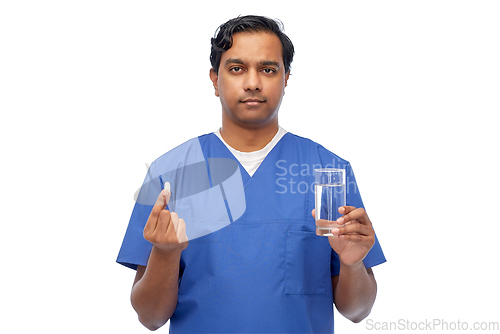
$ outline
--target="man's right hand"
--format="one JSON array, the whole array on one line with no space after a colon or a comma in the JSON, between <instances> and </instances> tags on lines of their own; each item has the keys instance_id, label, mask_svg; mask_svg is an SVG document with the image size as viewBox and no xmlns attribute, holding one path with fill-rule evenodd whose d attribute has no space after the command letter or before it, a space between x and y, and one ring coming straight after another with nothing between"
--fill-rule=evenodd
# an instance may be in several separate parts
<instances>
[{"instance_id":1,"label":"man's right hand","mask_svg":"<svg viewBox=\"0 0 500 334\"><path fill-rule=\"evenodd\" d=\"M158 197L145 226L143 234L145 239L152 243L158 250L168 252L184 250L188 245L188 239L186 233L186 228L184 220L178 217L177 213L165 210L167 204L170 198L171 193L168 189L164 189Z\"/></svg>"},{"instance_id":2,"label":"man's right hand","mask_svg":"<svg viewBox=\"0 0 500 334\"><path fill-rule=\"evenodd\" d=\"M188 245L185 222L176 213L165 210L171 195L168 187L159 194L143 231L144 238L153 244L152 250L146 266L138 266L131 295L131 302L138 315L140 322L150 330L156 330L165 324L175 311L177 305L180 261L181 253Z\"/></svg>"}]
</instances>

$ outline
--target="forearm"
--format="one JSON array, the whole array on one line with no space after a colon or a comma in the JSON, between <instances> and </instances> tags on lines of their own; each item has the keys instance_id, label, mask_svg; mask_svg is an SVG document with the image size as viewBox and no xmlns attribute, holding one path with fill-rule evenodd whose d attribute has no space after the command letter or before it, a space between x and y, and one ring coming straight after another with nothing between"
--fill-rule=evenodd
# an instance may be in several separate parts
<instances>
[{"instance_id":1,"label":"forearm","mask_svg":"<svg viewBox=\"0 0 500 334\"><path fill-rule=\"evenodd\" d=\"M340 269L339 280L334 292L334 301L339 312L347 318L354 322L359 322L366 318L370 312L374 303L376 297L377 287L376 282L371 269L367 270L362 263L353 267L345 266L341 265Z\"/></svg>"},{"instance_id":2,"label":"forearm","mask_svg":"<svg viewBox=\"0 0 500 334\"><path fill-rule=\"evenodd\" d=\"M155 247L153 247L145 272L141 279L135 283L132 290L131 299L132 305L138 314L139 320L144 326L151 330L155 330L164 325L172 315L177 305L178 289L179 267L181 251L167 253L159 250Z\"/></svg>"}]
</instances>

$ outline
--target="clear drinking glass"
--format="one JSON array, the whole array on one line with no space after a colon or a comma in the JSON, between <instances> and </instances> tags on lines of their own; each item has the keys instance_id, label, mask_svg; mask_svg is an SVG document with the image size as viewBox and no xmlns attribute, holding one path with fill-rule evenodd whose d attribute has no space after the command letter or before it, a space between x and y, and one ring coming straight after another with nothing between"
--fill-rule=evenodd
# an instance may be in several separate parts
<instances>
[{"instance_id":1,"label":"clear drinking glass","mask_svg":"<svg viewBox=\"0 0 500 334\"><path fill-rule=\"evenodd\" d=\"M338 211L339 207L346 205L346 189L345 182L346 174L345 169L326 168L314 169L315 183L315 215L316 221L320 219L331 221L335 221L342 216ZM332 236L331 229L336 227L316 227L316 234L322 236Z\"/></svg>"}]
</instances>

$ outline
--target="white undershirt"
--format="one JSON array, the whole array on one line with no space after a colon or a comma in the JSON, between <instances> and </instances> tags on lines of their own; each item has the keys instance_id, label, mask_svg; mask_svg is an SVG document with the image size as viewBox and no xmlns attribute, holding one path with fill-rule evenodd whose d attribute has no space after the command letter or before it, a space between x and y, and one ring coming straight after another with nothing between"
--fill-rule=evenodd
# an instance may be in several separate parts
<instances>
[{"instance_id":1,"label":"white undershirt","mask_svg":"<svg viewBox=\"0 0 500 334\"><path fill-rule=\"evenodd\" d=\"M236 158L245 169L251 177L253 175L267 155L287 132L280 125L278 131L273 138L265 147L260 150L252 152L244 152L238 151L233 148L226 143L222 137L220 133L220 129L214 132L214 133L225 145Z\"/></svg>"}]
</instances>

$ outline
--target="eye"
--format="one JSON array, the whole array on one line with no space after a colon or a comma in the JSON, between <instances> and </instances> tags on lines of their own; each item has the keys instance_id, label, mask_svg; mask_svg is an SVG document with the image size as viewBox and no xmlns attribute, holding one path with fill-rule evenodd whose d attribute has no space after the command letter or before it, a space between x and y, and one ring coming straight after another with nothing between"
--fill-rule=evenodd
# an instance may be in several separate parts
<instances>
[{"instance_id":1,"label":"eye","mask_svg":"<svg viewBox=\"0 0 500 334\"><path fill-rule=\"evenodd\" d=\"M276 70L272 68L266 68L262 71L265 71L263 72L267 74L271 74L275 72L276 72Z\"/></svg>"},{"instance_id":2,"label":"eye","mask_svg":"<svg viewBox=\"0 0 500 334\"><path fill-rule=\"evenodd\" d=\"M233 72L237 73L242 71L243 70L239 67L233 67L229 70L232 72Z\"/></svg>"}]
</instances>

